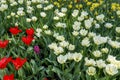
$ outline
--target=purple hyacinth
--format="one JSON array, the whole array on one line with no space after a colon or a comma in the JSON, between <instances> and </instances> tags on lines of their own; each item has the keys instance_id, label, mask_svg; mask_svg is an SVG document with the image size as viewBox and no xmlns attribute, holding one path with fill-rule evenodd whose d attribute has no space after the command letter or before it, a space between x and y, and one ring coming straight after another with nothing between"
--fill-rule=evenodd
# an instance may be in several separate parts
<instances>
[{"instance_id":1,"label":"purple hyacinth","mask_svg":"<svg viewBox=\"0 0 120 80\"><path fill-rule=\"evenodd\" d=\"M40 53L40 49L39 46L35 45L34 48L35 53L39 54Z\"/></svg>"}]
</instances>

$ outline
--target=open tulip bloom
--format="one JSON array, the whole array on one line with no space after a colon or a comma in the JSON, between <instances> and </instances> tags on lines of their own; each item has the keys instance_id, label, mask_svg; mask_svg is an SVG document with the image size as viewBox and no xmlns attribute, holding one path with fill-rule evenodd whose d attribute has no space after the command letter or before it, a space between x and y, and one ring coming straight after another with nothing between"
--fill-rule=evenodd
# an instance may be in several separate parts
<instances>
[{"instance_id":1,"label":"open tulip bloom","mask_svg":"<svg viewBox=\"0 0 120 80\"><path fill-rule=\"evenodd\" d=\"M23 35L22 40L26 45L30 45L32 42L34 38L30 36L26 36L25 38Z\"/></svg>"},{"instance_id":2,"label":"open tulip bloom","mask_svg":"<svg viewBox=\"0 0 120 80\"><path fill-rule=\"evenodd\" d=\"M28 28L30 29L26 29L26 34L30 36L33 36L34 34L34 29L32 28Z\"/></svg>"},{"instance_id":3,"label":"open tulip bloom","mask_svg":"<svg viewBox=\"0 0 120 80\"><path fill-rule=\"evenodd\" d=\"M3 40L5 41L0 40L0 48L6 48L9 42L9 40Z\"/></svg>"},{"instance_id":4,"label":"open tulip bloom","mask_svg":"<svg viewBox=\"0 0 120 80\"><path fill-rule=\"evenodd\" d=\"M14 80L14 74L9 74L11 75L4 75L3 80Z\"/></svg>"},{"instance_id":5,"label":"open tulip bloom","mask_svg":"<svg viewBox=\"0 0 120 80\"><path fill-rule=\"evenodd\" d=\"M27 60L26 59L22 59L20 57L16 58L16 59L11 61L13 64L16 70L20 69L24 64Z\"/></svg>"},{"instance_id":6,"label":"open tulip bloom","mask_svg":"<svg viewBox=\"0 0 120 80\"><path fill-rule=\"evenodd\" d=\"M21 32L23 31L21 30L19 30L18 26L14 26L16 27L10 27L9 31L10 31L11 34L16 35Z\"/></svg>"},{"instance_id":7,"label":"open tulip bloom","mask_svg":"<svg viewBox=\"0 0 120 80\"><path fill-rule=\"evenodd\" d=\"M0 69L2 69L6 68L7 65L10 61L11 63L12 57L5 57L1 59L0 60Z\"/></svg>"}]
</instances>

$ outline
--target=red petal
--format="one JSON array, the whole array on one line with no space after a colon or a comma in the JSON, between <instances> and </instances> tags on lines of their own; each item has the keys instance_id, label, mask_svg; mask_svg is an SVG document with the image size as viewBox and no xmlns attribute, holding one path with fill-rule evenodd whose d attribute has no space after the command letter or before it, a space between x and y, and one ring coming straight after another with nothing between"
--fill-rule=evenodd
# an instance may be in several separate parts
<instances>
[{"instance_id":1,"label":"red petal","mask_svg":"<svg viewBox=\"0 0 120 80\"><path fill-rule=\"evenodd\" d=\"M4 48L8 45L9 41L8 40L2 41L0 39L0 48Z\"/></svg>"},{"instance_id":2,"label":"red petal","mask_svg":"<svg viewBox=\"0 0 120 80\"><path fill-rule=\"evenodd\" d=\"M23 65L27 60L26 59L22 59L19 57L14 60L12 60L12 64L13 63L16 70L17 70L23 66Z\"/></svg>"},{"instance_id":3,"label":"red petal","mask_svg":"<svg viewBox=\"0 0 120 80\"><path fill-rule=\"evenodd\" d=\"M4 75L3 80L14 80L14 74L10 74L12 75Z\"/></svg>"},{"instance_id":4,"label":"red petal","mask_svg":"<svg viewBox=\"0 0 120 80\"><path fill-rule=\"evenodd\" d=\"M0 62L0 69L6 68L7 64L12 60L12 57L7 57L9 58L5 57L1 59Z\"/></svg>"},{"instance_id":5,"label":"red petal","mask_svg":"<svg viewBox=\"0 0 120 80\"><path fill-rule=\"evenodd\" d=\"M28 35L29 35L33 36L34 34L34 29L32 28L28 28L30 29L26 29L27 36Z\"/></svg>"}]
</instances>

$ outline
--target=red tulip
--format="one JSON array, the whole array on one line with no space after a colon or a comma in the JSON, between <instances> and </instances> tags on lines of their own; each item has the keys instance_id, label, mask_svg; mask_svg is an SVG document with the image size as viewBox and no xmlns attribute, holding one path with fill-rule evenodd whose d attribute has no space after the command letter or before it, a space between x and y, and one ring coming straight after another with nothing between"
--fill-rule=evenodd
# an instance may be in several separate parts
<instances>
[{"instance_id":1,"label":"red tulip","mask_svg":"<svg viewBox=\"0 0 120 80\"><path fill-rule=\"evenodd\" d=\"M9 58L5 57L1 59L0 62L0 69L2 69L6 68L7 64L12 60L12 57L7 57Z\"/></svg>"},{"instance_id":2,"label":"red tulip","mask_svg":"<svg viewBox=\"0 0 120 80\"><path fill-rule=\"evenodd\" d=\"M22 40L26 45L30 45L32 43L33 37L28 36L24 37L23 35Z\"/></svg>"},{"instance_id":3,"label":"red tulip","mask_svg":"<svg viewBox=\"0 0 120 80\"><path fill-rule=\"evenodd\" d=\"M4 75L3 80L14 80L14 74L10 74L12 75Z\"/></svg>"},{"instance_id":4,"label":"red tulip","mask_svg":"<svg viewBox=\"0 0 120 80\"><path fill-rule=\"evenodd\" d=\"M8 40L2 41L0 39L0 48L6 48L6 47L9 42Z\"/></svg>"},{"instance_id":5,"label":"red tulip","mask_svg":"<svg viewBox=\"0 0 120 80\"><path fill-rule=\"evenodd\" d=\"M49 79L45 77L44 79L43 77L43 80L47 80Z\"/></svg>"},{"instance_id":6,"label":"red tulip","mask_svg":"<svg viewBox=\"0 0 120 80\"><path fill-rule=\"evenodd\" d=\"M14 35L16 35L21 32L23 31L21 30L20 29L19 31L18 26L14 26L16 27L12 27L8 30Z\"/></svg>"},{"instance_id":7,"label":"red tulip","mask_svg":"<svg viewBox=\"0 0 120 80\"><path fill-rule=\"evenodd\" d=\"M12 62L16 70L20 69L27 60L26 59L22 59L19 57L14 60L12 60Z\"/></svg>"},{"instance_id":8,"label":"red tulip","mask_svg":"<svg viewBox=\"0 0 120 80\"><path fill-rule=\"evenodd\" d=\"M34 35L34 29L32 28L28 28L30 29L26 29L26 31L27 35L32 36Z\"/></svg>"}]
</instances>

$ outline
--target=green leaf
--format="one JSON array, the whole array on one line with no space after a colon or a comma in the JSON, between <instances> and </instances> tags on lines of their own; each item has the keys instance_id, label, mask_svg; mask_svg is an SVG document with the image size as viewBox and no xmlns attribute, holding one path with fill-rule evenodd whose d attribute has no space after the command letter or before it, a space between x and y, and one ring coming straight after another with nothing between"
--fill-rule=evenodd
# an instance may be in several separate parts
<instances>
[{"instance_id":1,"label":"green leaf","mask_svg":"<svg viewBox=\"0 0 120 80\"><path fill-rule=\"evenodd\" d=\"M26 50L25 47L21 46L19 46L21 49Z\"/></svg>"},{"instance_id":2,"label":"green leaf","mask_svg":"<svg viewBox=\"0 0 120 80\"><path fill-rule=\"evenodd\" d=\"M103 77L98 80L106 80L106 77Z\"/></svg>"},{"instance_id":3,"label":"green leaf","mask_svg":"<svg viewBox=\"0 0 120 80\"><path fill-rule=\"evenodd\" d=\"M2 80L5 73L4 70L0 70L0 79Z\"/></svg>"},{"instance_id":4,"label":"green leaf","mask_svg":"<svg viewBox=\"0 0 120 80\"><path fill-rule=\"evenodd\" d=\"M44 59L47 60L49 62L54 64L54 66L57 66L58 65L56 61L53 61L47 58Z\"/></svg>"},{"instance_id":5,"label":"green leaf","mask_svg":"<svg viewBox=\"0 0 120 80\"><path fill-rule=\"evenodd\" d=\"M62 79L62 75L61 77L62 71L58 68L53 66L52 71L56 73L59 77L61 79Z\"/></svg>"},{"instance_id":6,"label":"green leaf","mask_svg":"<svg viewBox=\"0 0 120 80\"><path fill-rule=\"evenodd\" d=\"M24 77L25 75L24 70L22 68L18 70L18 73L19 77Z\"/></svg>"}]
</instances>

